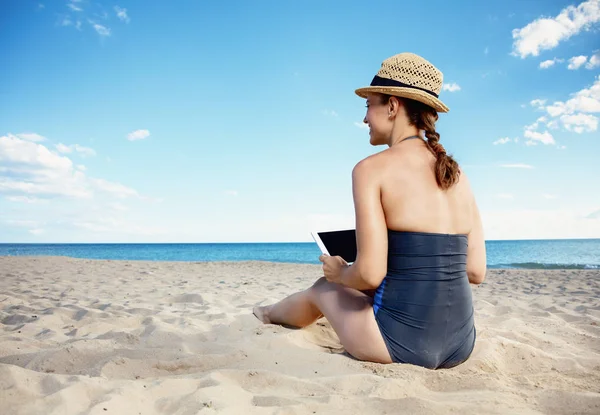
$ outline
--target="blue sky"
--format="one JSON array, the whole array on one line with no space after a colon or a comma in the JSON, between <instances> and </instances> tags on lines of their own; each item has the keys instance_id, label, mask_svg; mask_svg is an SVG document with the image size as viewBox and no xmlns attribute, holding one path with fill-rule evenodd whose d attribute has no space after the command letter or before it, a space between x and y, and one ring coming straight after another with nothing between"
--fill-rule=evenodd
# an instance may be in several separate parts
<instances>
[{"instance_id":1,"label":"blue sky","mask_svg":"<svg viewBox=\"0 0 600 415\"><path fill-rule=\"evenodd\" d=\"M1 0L0 9L0 151L0 242L180 242L311 241L311 229L354 226L351 181L352 167L363 158L386 148L369 146L368 130L361 127L365 106L353 89L367 85L385 58L401 52L414 52L426 58L443 71L445 88L440 97L451 109L437 122L442 142L469 175L482 213L486 239L523 239L600 237L600 135L598 129L600 106L600 1L461 2L335 1L57 1Z\"/></svg>"}]
</instances>

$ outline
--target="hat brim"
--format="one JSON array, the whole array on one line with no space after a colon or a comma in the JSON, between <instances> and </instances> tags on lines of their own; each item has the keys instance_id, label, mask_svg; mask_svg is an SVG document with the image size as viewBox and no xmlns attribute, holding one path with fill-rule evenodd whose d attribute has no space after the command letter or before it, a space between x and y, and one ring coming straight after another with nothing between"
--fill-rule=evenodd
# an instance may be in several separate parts
<instances>
[{"instance_id":1,"label":"hat brim","mask_svg":"<svg viewBox=\"0 0 600 415\"><path fill-rule=\"evenodd\" d=\"M444 113L449 112L449 108L439 99L423 91L416 89L403 87L383 86L370 86L357 89L354 91L357 95L366 99L369 93L379 93L401 97L415 100L421 102L430 106L438 112Z\"/></svg>"}]
</instances>

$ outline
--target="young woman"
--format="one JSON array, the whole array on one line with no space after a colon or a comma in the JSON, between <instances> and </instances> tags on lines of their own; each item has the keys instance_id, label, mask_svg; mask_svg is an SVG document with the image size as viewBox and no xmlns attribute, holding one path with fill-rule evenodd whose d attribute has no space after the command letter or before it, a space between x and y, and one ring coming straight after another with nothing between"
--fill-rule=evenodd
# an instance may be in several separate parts
<instances>
[{"instance_id":1,"label":"young woman","mask_svg":"<svg viewBox=\"0 0 600 415\"><path fill-rule=\"evenodd\" d=\"M375 146L386 144L388 148L359 162L352 171L353 198L356 215L357 259L350 267L341 257L320 256L324 275L309 288L294 294L273 305L254 308L254 313L261 322L306 327L324 315L332 325L346 351L357 359L382 363L409 363L433 369L453 367L467 360L473 349L476 337L470 284L481 284L486 274L486 255L481 221L476 203L466 175L439 142L440 136L434 127L439 113L449 110L437 97L442 88L443 74L424 58L410 53L402 53L386 59L369 86L355 90L358 95L366 99L367 112L364 121L369 127L370 143Z\"/></svg>"}]
</instances>

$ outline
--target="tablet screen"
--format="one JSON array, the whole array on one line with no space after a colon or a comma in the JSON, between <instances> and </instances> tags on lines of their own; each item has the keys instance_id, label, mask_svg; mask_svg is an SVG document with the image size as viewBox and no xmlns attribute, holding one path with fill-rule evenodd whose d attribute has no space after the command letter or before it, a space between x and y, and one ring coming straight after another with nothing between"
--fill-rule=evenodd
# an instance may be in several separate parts
<instances>
[{"instance_id":1,"label":"tablet screen","mask_svg":"<svg viewBox=\"0 0 600 415\"><path fill-rule=\"evenodd\" d=\"M354 229L348 230L315 232L327 250L330 256L341 256L347 263L355 262L357 253L356 238L356 234Z\"/></svg>"}]
</instances>

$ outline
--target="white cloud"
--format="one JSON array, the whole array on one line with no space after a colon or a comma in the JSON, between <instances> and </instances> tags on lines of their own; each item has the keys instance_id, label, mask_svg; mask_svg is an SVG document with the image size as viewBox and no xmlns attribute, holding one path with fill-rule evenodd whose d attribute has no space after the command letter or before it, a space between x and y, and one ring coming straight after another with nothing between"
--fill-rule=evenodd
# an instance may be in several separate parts
<instances>
[{"instance_id":1,"label":"white cloud","mask_svg":"<svg viewBox=\"0 0 600 415\"><path fill-rule=\"evenodd\" d=\"M67 5L72 11L81 12L83 11L83 9L79 7L72 3L68 3Z\"/></svg>"},{"instance_id":2,"label":"white cloud","mask_svg":"<svg viewBox=\"0 0 600 415\"><path fill-rule=\"evenodd\" d=\"M0 136L0 194L4 194L12 201L29 202L36 201L40 198L47 198L66 197L78 199L91 199L97 191L116 197L140 196L135 190L118 183L109 182L105 180L87 177L79 166L75 167L69 158L51 150L41 144L24 140L13 135ZM74 151L82 152L87 155L91 149L74 146Z\"/></svg>"},{"instance_id":3,"label":"white cloud","mask_svg":"<svg viewBox=\"0 0 600 415\"><path fill-rule=\"evenodd\" d=\"M558 45L562 41L566 40L584 30L589 29L592 25L600 20L600 1L596 0L589 0L582 3L576 7L572 5L565 7L555 18L541 17L522 28L512 30L513 44L513 55L525 58L530 55L534 56L538 56L540 51L552 49Z\"/></svg>"},{"instance_id":4,"label":"white cloud","mask_svg":"<svg viewBox=\"0 0 600 415\"><path fill-rule=\"evenodd\" d=\"M127 14L127 9L119 7L120 6L115 6L114 9L117 16L121 21L128 23L130 22L130 19Z\"/></svg>"},{"instance_id":5,"label":"white cloud","mask_svg":"<svg viewBox=\"0 0 600 415\"><path fill-rule=\"evenodd\" d=\"M127 140L132 141L144 139L150 136L150 132L148 130L144 129L140 129L132 132L127 135Z\"/></svg>"},{"instance_id":6,"label":"white cloud","mask_svg":"<svg viewBox=\"0 0 600 415\"><path fill-rule=\"evenodd\" d=\"M565 113L566 109L565 108L565 104L562 102L557 101L553 104L546 107L545 109L548 113L550 116L555 117L559 116L564 113Z\"/></svg>"},{"instance_id":7,"label":"white cloud","mask_svg":"<svg viewBox=\"0 0 600 415\"><path fill-rule=\"evenodd\" d=\"M554 194L543 194L542 197L549 200L556 199L558 198L558 196Z\"/></svg>"},{"instance_id":8,"label":"white cloud","mask_svg":"<svg viewBox=\"0 0 600 415\"><path fill-rule=\"evenodd\" d=\"M549 129L557 129L560 123L567 131L572 131L578 133L598 131L598 117L589 113L596 113L600 112L600 75L595 78L594 83L589 87L572 94L570 99L565 102L561 101L556 101L551 104L546 106L546 100L535 99L531 101L531 105L539 109L546 111L549 116L554 119L544 119L543 121ZM543 118L539 118L534 124L525 127L525 130L529 132L531 140L527 142L530 145L535 144L534 141L538 140L548 144L554 144L552 137L548 132L543 133L535 132Z\"/></svg>"},{"instance_id":9,"label":"white cloud","mask_svg":"<svg viewBox=\"0 0 600 415\"><path fill-rule=\"evenodd\" d=\"M60 143L55 146L57 150L61 153L66 154L70 153L73 151L72 148L61 143Z\"/></svg>"},{"instance_id":10,"label":"white cloud","mask_svg":"<svg viewBox=\"0 0 600 415\"><path fill-rule=\"evenodd\" d=\"M443 84L442 90L452 92L460 91L461 89L461 87L456 83L446 83L448 84Z\"/></svg>"},{"instance_id":11,"label":"white cloud","mask_svg":"<svg viewBox=\"0 0 600 415\"><path fill-rule=\"evenodd\" d=\"M501 138L493 142L494 145L503 144L505 144L511 141L512 140L508 137L504 137L506 138Z\"/></svg>"},{"instance_id":12,"label":"white cloud","mask_svg":"<svg viewBox=\"0 0 600 415\"><path fill-rule=\"evenodd\" d=\"M369 129L369 126L366 124L362 122L354 122L354 125L359 128L362 129Z\"/></svg>"},{"instance_id":13,"label":"white cloud","mask_svg":"<svg viewBox=\"0 0 600 415\"><path fill-rule=\"evenodd\" d=\"M541 116L532 124L525 126L525 130L528 131L534 131L538 128L540 123L546 123L549 121L548 120L545 116Z\"/></svg>"},{"instance_id":14,"label":"white cloud","mask_svg":"<svg viewBox=\"0 0 600 415\"><path fill-rule=\"evenodd\" d=\"M587 62L587 56L581 55L582 56L578 56L570 58L569 61L568 69L571 70L576 70L580 68L581 66Z\"/></svg>"},{"instance_id":15,"label":"white cloud","mask_svg":"<svg viewBox=\"0 0 600 415\"><path fill-rule=\"evenodd\" d=\"M227 190L223 192L225 193L224 194L228 196L232 196L234 197L238 196L238 191L236 190Z\"/></svg>"},{"instance_id":16,"label":"white cloud","mask_svg":"<svg viewBox=\"0 0 600 415\"><path fill-rule=\"evenodd\" d=\"M566 103L567 113L572 113L576 111L587 112L600 112L600 74L594 83L590 88L586 88L576 93L575 96Z\"/></svg>"},{"instance_id":17,"label":"white cloud","mask_svg":"<svg viewBox=\"0 0 600 415\"><path fill-rule=\"evenodd\" d=\"M559 145L561 146L557 146L557 147L559 150L563 150L567 148L565 145Z\"/></svg>"},{"instance_id":18,"label":"white cloud","mask_svg":"<svg viewBox=\"0 0 600 415\"><path fill-rule=\"evenodd\" d=\"M585 65L585 69L593 69L600 66L600 51L597 51L589 58L585 55L576 56L569 59L568 69L572 70L576 70Z\"/></svg>"},{"instance_id":19,"label":"white cloud","mask_svg":"<svg viewBox=\"0 0 600 415\"><path fill-rule=\"evenodd\" d=\"M539 142L548 145L556 143L552 135L547 131L542 133L526 129L524 134L525 138L530 139L526 143L527 146L535 145Z\"/></svg>"},{"instance_id":20,"label":"white cloud","mask_svg":"<svg viewBox=\"0 0 600 415\"><path fill-rule=\"evenodd\" d=\"M72 167L72 163L68 158L60 156L50 151L43 145L26 141L10 134L9 135L0 137L0 160L2 164L10 167L11 163L15 163L21 165L39 166L43 168L55 170L66 171Z\"/></svg>"},{"instance_id":21,"label":"white cloud","mask_svg":"<svg viewBox=\"0 0 600 415\"><path fill-rule=\"evenodd\" d=\"M584 132L592 132L597 130L598 126L598 117L588 114L579 113L572 115L561 115L560 120L564 126L568 131L573 131L580 134Z\"/></svg>"},{"instance_id":22,"label":"white cloud","mask_svg":"<svg viewBox=\"0 0 600 415\"><path fill-rule=\"evenodd\" d=\"M0 192L12 195L62 196L79 197L90 197L91 195L86 185L84 175L74 169L71 160L51 151L43 145L23 140L13 135L0 136L0 164L3 168L0 172Z\"/></svg>"},{"instance_id":23,"label":"white cloud","mask_svg":"<svg viewBox=\"0 0 600 415\"><path fill-rule=\"evenodd\" d=\"M588 62L585 67L587 68L585 69L592 69L597 67L600 66L600 51L598 51L593 55L591 56Z\"/></svg>"},{"instance_id":24,"label":"white cloud","mask_svg":"<svg viewBox=\"0 0 600 415\"><path fill-rule=\"evenodd\" d=\"M75 26L77 30L81 30L81 21L77 21Z\"/></svg>"},{"instance_id":25,"label":"white cloud","mask_svg":"<svg viewBox=\"0 0 600 415\"><path fill-rule=\"evenodd\" d=\"M557 101L545 108L548 114L555 117L565 114L572 114L578 112L600 112L600 76L598 76L594 83L590 88L586 88L572 95L572 98L565 102Z\"/></svg>"},{"instance_id":26,"label":"white cloud","mask_svg":"<svg viewBox=\"0 0 600 415\"><path fill-rule=\"evenodd\" d=\"M554 59L546 60L544 61L539 64L539 68L541 69L545 69L549 68L557 63L561 63L565 61L563 59L553 58Z\"/></svg>"},{"instance_id":27,"label":"white cloud","mask_svg":"<svg viewBox=\"0 0 600 415\"><path fill-rule=\"evenodd\" d=\"M76 144L68 146L61 143L56 145L56 149L61 153L66 154L72 153L74 151L84 156L95 156L96 154L95 150L91 148L82 146Z\"/></svg>"},{"instance_id":28,"label":"white cloud","mask_svg":"<svg viewBox=\"0 0 600 415\"><path fill-rule=\"evenodd\" d=\"M39 235L43 233L44 233L44 229L38 228L34 229L30 229L29 232L30 233L34 235Z\"/></svg>"},{"instance_id":29,"label":"white cloud","mask_svg":"<svg viewBox=\"0 0 600 415\"><path fill-rule=\"evenodd\" d=\"M535 99L530 102L530 105L534 107L539 108L545 105L545 104L547 100L543 99Z\"/></svg>"},{"instance_id":30,"label":"white cloud","mask_svg":"<svg viewBox=\"0 0 600 415\"><path fill-rule=\"evenodd\" d=\"M521 163L518 163L514 164L502 164L501 167L506 168L512 168L529 169L533 169L534 167L530 165Z\"/></svg>"},{"instance_id":31,"label":"white cloud","mask_svg":"<svg viewBox=\"0 0 600 415\"><path fill-rule=\"evenodd\" d=\"M76 152L81 154L84 156L95 156L96 154L95 150L91 148L82 146L78 145L80 144L75 144L74 147Z\"/></svg>"},{"instance_id":32,"label":"white cloud","mask_svg":"<svg viewBox=\"0 0 600 415\"><path fill-rule=\"evenodd\" d=\"M111 32L110 29L102 25L90 21L90 23L96 31L100 36L106 37L110 36Z\"/></svg>"},{"instance_id":33,"label":"white cloud","mask_svg":"<svg viewBox=\"0 0 600 415\"><path fill-rule=\"evenodd\" d=\"M42 142L46 140L46 138L38 134L32 133L22 133L20 134L16 134L16 138L17 137L23 140L34 142Z\"/></svg>"}]
</instances>

